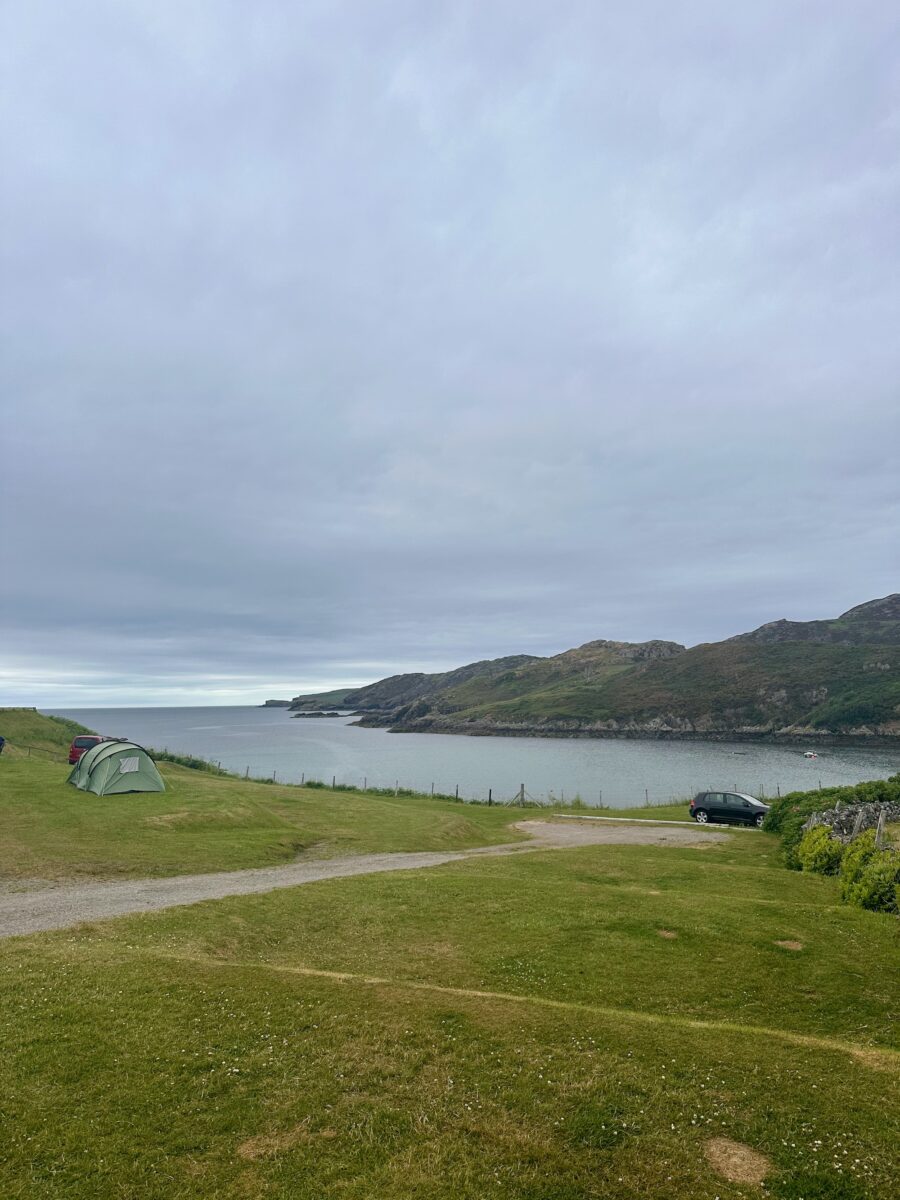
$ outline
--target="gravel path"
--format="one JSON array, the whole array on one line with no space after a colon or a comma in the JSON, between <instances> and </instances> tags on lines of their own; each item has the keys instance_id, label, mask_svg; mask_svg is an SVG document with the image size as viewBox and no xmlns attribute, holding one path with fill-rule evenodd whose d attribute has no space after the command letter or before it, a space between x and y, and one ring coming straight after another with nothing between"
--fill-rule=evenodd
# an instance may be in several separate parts
<instances>
[{"instance_id":1,"label":"gravel path","mask_svg":"<svg viewBox=\"0 0 900 1200\"><path fill-rule=\"evenodd\" d=\"M571 821L564 823L531 820L521 822L514 828L530 835L530 841L459 851L368 854L327 860L305 861L274 867L140 880L33 886L16 880L16 890L0 891L0 938L28 934L135 913L169 908L232 895L258 893L338 877L431 867L472 857L510 854L545 849L561 849L593 844L637 844L699 846L727 839L725 834L686 826L665 828L636 824L605 827Z\"/></svg>"}]
</instances>

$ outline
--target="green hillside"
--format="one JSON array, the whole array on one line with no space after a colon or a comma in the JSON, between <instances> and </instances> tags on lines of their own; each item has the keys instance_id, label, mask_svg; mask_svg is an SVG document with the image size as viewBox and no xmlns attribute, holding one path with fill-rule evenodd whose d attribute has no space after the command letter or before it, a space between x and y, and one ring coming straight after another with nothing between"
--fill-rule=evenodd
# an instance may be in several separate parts
<instances>
[{"instance_id":1,"label":"green hillside","mask_svg":"<svg viewBox=\"0 0 900 1200\"><path fill-rule=\"evenodd\" d=\"M608 682L639 665L684 654L684 647L675 643L658 641L636 644L598 640L547 659L531 659L523 664L497 672L475 674L456 685L435 690L431 696L395 711L395 721L401 721L430 713L446 716L463 713L463 720L473 713L504 711L508 704L513 712L522 701L531 701L538 706L534 711L551 707L572 690L586 689L594 693Z\"/></svg>"},{"instance_id":2,"label":"green hillside","mask_svg":"<svg viewBox=\"0 0 900 1200\"><path fill-rule=\"evenodd\" d=\"M494 718L647 723L667 718L675 729L682 723L717 729L797 725L824 728L885 724L896 719L900 702L900 679L874 675L869 665L872 648L789 644L767 646L721 643L697 647L676 658L612 672L607 678L590 681L569 681L496 704L481 704L476 712ZM462 720L477 714L470 710L454 715Z\"/></svg>"},{"instance_id":3,"label":"green hillside","mask_svg":"<svg viewBox=\"0 0 900 1200\"><path fill-rule=\"evenodd\" d=\"M30 753L65 759L71 742L75 735L94 732L78 723L64 718L46 716L31 708L0 708L0 735L6 739L4 753L14 757L26 756Z\"/></svg>"},{"instance_id":4,"label":"green hillside","mask_svg":"<svg viewBox=\"0 0 900 1200\"><path fill-rule=\"evenodd\" d=\"M775 734L805 736L900 737L900 594L857 606L834 620L806 622L775 621L747 634L686 650L675 643L658 641L638 644L598 641L547 659L539 659L489 675L480 672L451 687L437 687L408 703L376 709L363 723L388 725L394 729L507 734L535 733L652 736L771 736Z\"/></svg>"},{"instance_id":5,"label":"green hillside","mask_svg":"<svg viewBox=\"0 0 900 1200\"><path fill-rule=\"evenodd\" d=\"M515 672L518 668L543 661L529 655L518 655L471 663L451 671L431 674L419 672L393 676L345 694L344 704L359 711L382 712L399 708L424 699L431 699L467 685L488 685L493 681Z\"/></svg>"}]
</instances>

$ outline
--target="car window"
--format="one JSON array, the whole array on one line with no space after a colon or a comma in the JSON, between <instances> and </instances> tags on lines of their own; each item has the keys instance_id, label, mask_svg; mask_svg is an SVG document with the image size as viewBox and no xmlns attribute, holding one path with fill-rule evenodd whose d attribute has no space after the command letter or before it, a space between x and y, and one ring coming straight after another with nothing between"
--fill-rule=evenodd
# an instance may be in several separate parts
<instances>
[{"instance_id":1,"label":"car window","mask_svg":"<svg viewBox=\"0 0 900 1200\"><path fill-rule=\"evenodd\" d=\"M706 804L720 806L723 802L723 795L720 793L706 793Z\"/></svg>"},{"instance_id":2,"label":"car window","mask_svg":"<svg viewBox=\"0 0 900 1200\"><path fill-rule=\"evenodd\" d=\"M92 737L77 737L73 744L78 748L85 748L93 746L97 741L99 739Z\"/></svg>"},{"instance_id":3,"label":"car window","mask_svg":"<svg viewBox=\"0 0 900 1200\"><path fill-rule=\"evenodd\" d=\"M734 807L750 808L749 801L739 795L731 795L727 796L726 800L729 806Z\"/></svg>"}]
</instances>

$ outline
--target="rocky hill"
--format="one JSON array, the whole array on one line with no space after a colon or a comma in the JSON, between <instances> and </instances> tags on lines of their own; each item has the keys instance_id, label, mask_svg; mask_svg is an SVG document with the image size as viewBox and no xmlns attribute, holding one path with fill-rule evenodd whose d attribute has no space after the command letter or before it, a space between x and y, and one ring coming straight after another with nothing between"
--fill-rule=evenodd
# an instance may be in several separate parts
<instances>
[{"instance_id":1,"label":"rocky hill","mask_svg":"<svg viewBox=\"0 0 900 1200\"><path fill-rule=\"evenodd\" d=\"M476 662L451 671L431 674L411 673L396 675L355 690L346 690L341 693L340 706L363 712L387 714L425 697L431 697L450 689L477 680L489 680L525 663L542 661L528 655L520 655ZM292 701L291 708L296 710L309 709L327 701L334 704L339 702L333 698L338 693L323 693L315 696L299 696Z\"/></svg>"},{"instance_id":2,"label":"rocky hill","mask_svg":"<svg viewBox=\"0 0 900 1200\"><path fill-rule=\"evenodd\" d=\"M804 622L795 622L782 619L767 623L750 633L740 635L728 640L763 644L775 644L787 642L801 642L836 645L865 645L882 644L897 645L900 641L900 592L856 606L835 619Z\"/></svg>"},{"instance_id":3,"label":"rocky hill","mask_svg":"<svg viewBox=\"0 0 900 1200\"><path fill-rule=\"evenodd\" d=\"M725 641L684 648L676 643L659 641L635 644L597 640L547 659L521 656L478 663L443 674L394 676L347 695L345 703L363 713L360 723L385 726L398 731L427 731L509 736L567 736L880 741L900 745L900 593L857 606L833 620L802 622L779 620Z\"/></svg>"},{"instance_id":4,"label":"rocky hill","mask_svg":"<svg viewBox=\"0 0 900 1200\"><path fill-rule=\"evenodd\" d=\"M345 698L352 689L342 688L321 693L298 695L290 701L285 702L285 706L295 712L318 710L326 708L343 708Z\"/></svg>"}]
</instances>

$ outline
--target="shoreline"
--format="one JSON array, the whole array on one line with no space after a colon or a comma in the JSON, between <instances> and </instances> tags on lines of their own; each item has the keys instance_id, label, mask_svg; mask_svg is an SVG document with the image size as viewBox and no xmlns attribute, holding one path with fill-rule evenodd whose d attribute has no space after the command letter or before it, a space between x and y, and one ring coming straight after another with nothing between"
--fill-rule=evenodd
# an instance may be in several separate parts
<instances>
[{"instance_id":1,"label":"shoreline","mask_svg":"<svg viewBox=\"0 0 900 1200\"><path fill-rule=\"evenodd\" d=\"M547 726L497 727L476 726L465 728L455 725L436 722L426 727L392 724L386 720L364 719L348 723L360 728L378 728L397 734L447 734L457 736L515 738L541 738L565 740L604 740L738 743L764 745L807 746L829 746L849 748L900 748L900 734L859 734L742 731L736 730L669 730L647 729L612 730L586 729Z\"/></svg>"}]
</instances>

